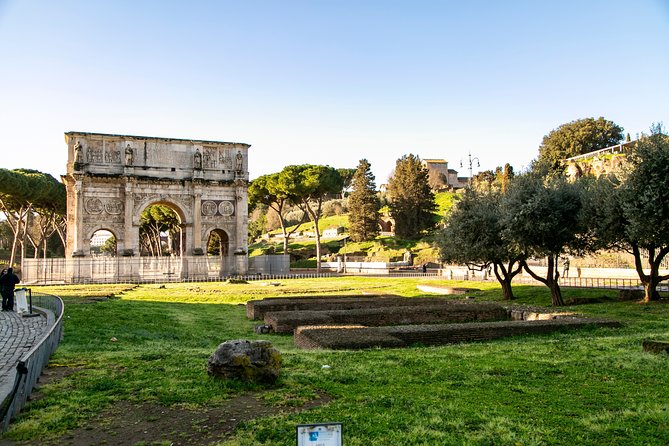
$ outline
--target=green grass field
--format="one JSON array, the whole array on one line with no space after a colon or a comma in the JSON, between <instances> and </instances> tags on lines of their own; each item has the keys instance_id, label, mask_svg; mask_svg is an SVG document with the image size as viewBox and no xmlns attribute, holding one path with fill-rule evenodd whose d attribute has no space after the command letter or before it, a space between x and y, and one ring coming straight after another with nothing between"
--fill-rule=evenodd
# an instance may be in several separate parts
<instances>
[{"instance_id":1,"label":"green grass field","mask_svg":"<svg viewBox=\"0 0 669 446\"><path fill-rule=\"evenodd\" d=\"M244 392L264 390L263 397L279 408L297 406L324 393L333 399L327 404L301 412L261 418L240 424L232 437L221 441L219 445L295 445L295 424L331 421L343 422L345 446L462 445L669 445L669 356L653 355L641 351L642 339L669 340L669 305L663 302L643 305L633 302L596 303L567 308L581 313L620 320L626 326L621 329L590 329L539 336L525 336L480 343L390 350L334 351L305 351L294 348L291 335L254 335L253 326L259 322L246 320L243 303L251 299L302 294L358 294L362 291L410 296L420 295L415 286L431 279L342 278L311 280L286 280L278 288L257 283L239 284L206 283L129 286L48 287L41 290L63 296L66 303L65 337L51 361L50 368L64 367L73 371L62 379L41 387L42 398L30 404L2 438L37 444L58 438L69 430L84 425L97 414L118 401L149 402L166 406L211 407ZM279 383L269 388L232 381L212 381L205 372L207 358L221 341L240 338L269 340L283 353L284 365ZM543 287L517 286L518 304L549 305L551 296ZM438 281L446 284L481 288L477 300L501 300L500 288L492 283ZM565 289L565 299L615 297L615 291ZM114 293L111 299L100 301L89 298Z\"/></svg>"}]
</instances>

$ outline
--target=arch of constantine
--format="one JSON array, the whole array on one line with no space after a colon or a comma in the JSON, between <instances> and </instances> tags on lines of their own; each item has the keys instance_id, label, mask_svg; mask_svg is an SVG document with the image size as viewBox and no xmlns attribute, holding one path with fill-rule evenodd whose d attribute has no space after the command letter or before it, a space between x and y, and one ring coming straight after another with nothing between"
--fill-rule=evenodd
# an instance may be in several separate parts
<instances>
[{"instance_id":1,"label":"arch of constantine","mask_svg":"<svg viewBox=\"0 0 669 446\"><path fill-rule=\"evenodd\" d=\"M247 239L248 216L247 205L248 163L248 144L211 141L75 132L66 132L65 137L68 152L67 173L63 178L67 191L67 216L66 277L75 282L93 279L97 269L104 268L109 275L108 266L95 265L95 259L91 259L90 240L98 230L110 231L116 239L117 251L112 273L118 278L143 279L152 271L156 274L174 274L178 277L203 278L211 274L213 262L217 275L246 274L248 270ZM168 258L140 256L140 216L145 209L156 204L168 206L177 214L179 221L179 251ZM207 242L215 233L221 245L220 258L207 256Z\"/></svg>"}]
</instances>

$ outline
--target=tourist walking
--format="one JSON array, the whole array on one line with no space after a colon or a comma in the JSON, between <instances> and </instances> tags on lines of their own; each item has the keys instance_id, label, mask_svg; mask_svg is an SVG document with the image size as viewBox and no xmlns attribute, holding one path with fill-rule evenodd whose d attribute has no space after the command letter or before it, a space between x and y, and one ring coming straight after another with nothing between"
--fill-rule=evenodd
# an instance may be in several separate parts
<instances>
[{"instance_id":1,"label":"tourist walking","mask_svg":"<svg viewBox=\"0 0 669 446\"><path fill-rule=\"evenodd\" d=\"M13 273L13 270L10 266L6 271L0 278L0 293L2 296L2 311L13 311L14 303L14 295L15 285L21 282L17 275Z\"/></svg>"}]
</instances>

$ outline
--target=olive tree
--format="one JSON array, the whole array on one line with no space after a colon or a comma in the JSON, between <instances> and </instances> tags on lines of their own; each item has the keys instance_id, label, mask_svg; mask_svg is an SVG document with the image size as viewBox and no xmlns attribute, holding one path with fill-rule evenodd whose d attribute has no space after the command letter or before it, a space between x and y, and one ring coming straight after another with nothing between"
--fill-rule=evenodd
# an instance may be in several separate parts
<instances>
[{"instance_id":1,"label":"olive tree","mask_svg":"<svg viewBox=\"0 0 669 446\"><path fill-rule=\"evenodd\" d=\"M558 264L560 256L567 254L580 255L591 248L586 244L582 235L586 230L582 212L582 195L578 184L569 183L562 177L547 178L532 174L518 175L511 184L502 201L505 208L502 219L503 237L513 250L523 253L525 257L546 258L547 266L546 276L540 276L523 261L523 267L527 273L550 289L553 306L564 306L559 283L559 271Z\"/></svg>"},{"instance_id":2,"label":"olive tree","mask_svg":"<svg viewBox=\"0 0 669 446\"><path fill-rule=\"evenodd\" d=\"M483 269L493 265L495 275L502 288L505 299L510 300L514 297L511 285L513 278L522 271L524 255L514 244L507 243L502 236L504 232L503 223L503 215L504 209L501 202L501 192L481 193L469 188L450 214L445 228L437 233L436 244L440 251L443 260L465 264L478 269Z\"/></svg>"},{"instance_id":3,"label":"olive tree","mask_svg":"<svg viewBox=\"0 0 669 446\"><path fill-rule=\"evenodd\" d=\"M669 279L669 274L660 275L660 265L669 253L669 137L663 133L660 125L652 128L652 135L641 138L627 158L628 162L625 169L618 178L607 177L599 179L593 207L598 213L597 218L591 218L595 234L605 248L625 250L634 256L635 268L644 287L645 293L644 300L648 302L660 298L656 288L660 282Z\"/></svg>"}]
</instances>

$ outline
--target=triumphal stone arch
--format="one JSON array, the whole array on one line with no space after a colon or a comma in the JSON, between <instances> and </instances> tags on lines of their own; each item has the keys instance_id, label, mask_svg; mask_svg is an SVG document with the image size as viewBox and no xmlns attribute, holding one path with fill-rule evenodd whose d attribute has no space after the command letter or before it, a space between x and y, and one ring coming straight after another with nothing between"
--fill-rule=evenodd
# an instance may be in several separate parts
<instances>
[{"instance_id":1,"label":"triumphal stone arch","mask_svg":"<svg viewBox=\"0 0 669 446\"><path fill-rule=\"evenodd\" d=\"M90 255L90 239L99 230L109 230L116 238L117 260L129 260L118 267L119 275L141 278L141 268L139 242L140 215L149 205L164 204L174 210L180 219L181 252L172 254L189 261L178 273L187 278L207 275L207 242L212 233L216 233L224 245L221 251L220 274L246 274L248 270L247 241L248 213L247 209L248 163L248 144L197 140L75 132L66 132L65 137L68 149L67 175L63 177L67 191L67 236L66 257L82 260ZM74 271L73 275L89 274Z\"/></svg>"}]
</instances>

